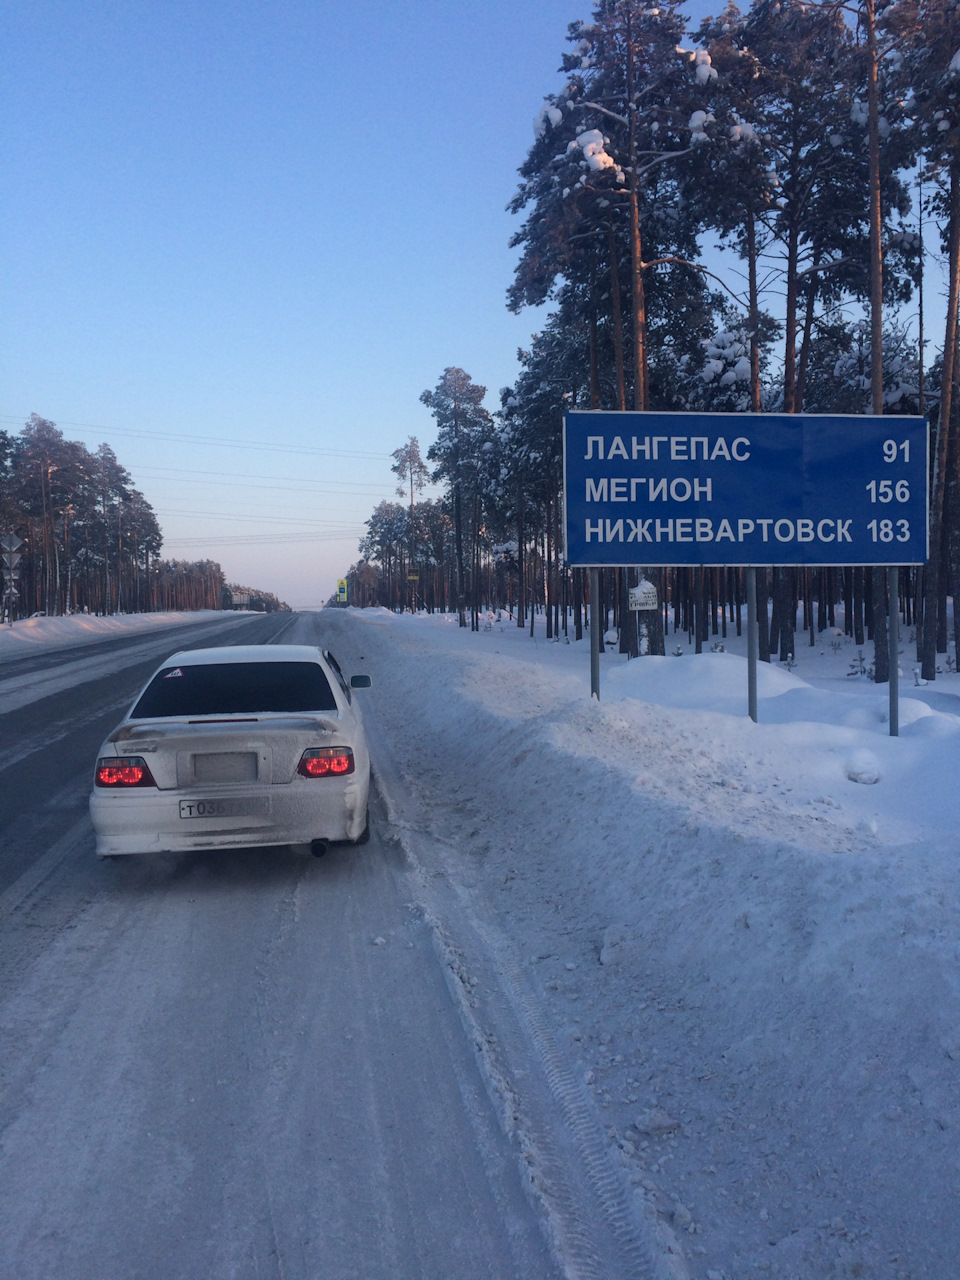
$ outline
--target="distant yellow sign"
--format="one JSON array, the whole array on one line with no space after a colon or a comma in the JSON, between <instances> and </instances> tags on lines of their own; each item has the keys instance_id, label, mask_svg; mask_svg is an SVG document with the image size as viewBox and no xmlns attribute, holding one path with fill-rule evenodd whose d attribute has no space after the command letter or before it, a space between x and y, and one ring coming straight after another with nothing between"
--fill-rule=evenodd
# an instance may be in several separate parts
<instances>
[{"instance_id":1,"label":"distant yellow sign","mask_svg":"<svg viewBox=\"0 0 960 1280\"><path fill-rule=\"evenodd\" d=\"M343 579L339 579L337 585L337 602L341 604L347 604L347 580Z\"/></svg>"}]
</instances>

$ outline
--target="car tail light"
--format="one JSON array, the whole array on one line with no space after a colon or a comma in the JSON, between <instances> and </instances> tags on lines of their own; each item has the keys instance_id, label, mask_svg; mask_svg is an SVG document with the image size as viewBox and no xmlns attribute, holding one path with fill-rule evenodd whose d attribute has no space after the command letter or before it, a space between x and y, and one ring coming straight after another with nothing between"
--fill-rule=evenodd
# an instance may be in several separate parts
<instances>
[{"instance_id":1,"label":"car tail light","mask_svg":"<svg viewBox=\"0 0 960 1280\"><path fill-rule=\"evenodd\" d=\"M354 772L355 766L353 751L349 747L311 748L303 752L297 771L301 776L312 778L343 776Z\"/></svg>"},{"instance_id":2,"label":"car tail light","mask_svg":"<svg viewBox=\"0 0 960 1280\"><path fill-rule=\"evenodd\" d=\"M101 787L125 789L139 787L155 787L156 784L144 759L140 757L109 757L98 759L96 768L95 785Z\"/></svg>"}]
</instances>

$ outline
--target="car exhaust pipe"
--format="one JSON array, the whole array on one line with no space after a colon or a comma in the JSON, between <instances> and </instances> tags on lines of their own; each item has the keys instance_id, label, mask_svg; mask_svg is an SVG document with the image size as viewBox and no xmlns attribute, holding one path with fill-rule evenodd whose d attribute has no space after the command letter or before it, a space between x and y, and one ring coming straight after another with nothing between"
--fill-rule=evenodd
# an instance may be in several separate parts
<instances>
[{"instance_id":1,"label":"car exhaust pipe","mask_svg":"<svg viewBox=\"0 0 960 1280\"><path fill-rule=\"evenodd\" d=\"M311 842L310 849L311 855L319 859L327 853L328 843L325 839L318 839Z\"/></svg>"}]
</instances>

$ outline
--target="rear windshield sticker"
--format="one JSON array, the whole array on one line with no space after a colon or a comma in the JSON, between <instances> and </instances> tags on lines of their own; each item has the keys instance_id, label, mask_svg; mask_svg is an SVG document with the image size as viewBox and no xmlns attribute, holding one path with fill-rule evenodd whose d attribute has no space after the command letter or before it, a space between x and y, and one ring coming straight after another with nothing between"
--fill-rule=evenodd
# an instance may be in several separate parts
<instances>
[{"instance_id":1,"label":"rear windshield sticker","mask_svg":"<svg viewBox=\"0 0 960 1280\"><path fill-rule=\"evenodd\" d=\"M180 668L175 668L165 674L164 679L170 678L177 677L182 677L182 671Z\"/></svg>"}]
</instances>

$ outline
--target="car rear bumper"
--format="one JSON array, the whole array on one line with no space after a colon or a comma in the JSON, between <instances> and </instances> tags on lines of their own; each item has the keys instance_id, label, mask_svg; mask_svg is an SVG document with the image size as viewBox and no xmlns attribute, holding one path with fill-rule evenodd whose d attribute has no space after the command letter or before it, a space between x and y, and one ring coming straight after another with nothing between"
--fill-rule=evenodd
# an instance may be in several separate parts
<instances>
[{"instance_id":1,"label":"car rear bumper","mask_svg":"<svg viewBox=\"0 0 960 1280\"><path fill-rule=\"evenodd\" d=\"M317 840L339 841L360 839L366 826L369 795L369 773L356 773L345 779L300 780L285 786L207 786L200 789L161 791L147 788L122 791L96 787L90 797L90 814L96 836L96 852L99 857L209 849L304 844Z\"/></svg>"}]
</instances>

